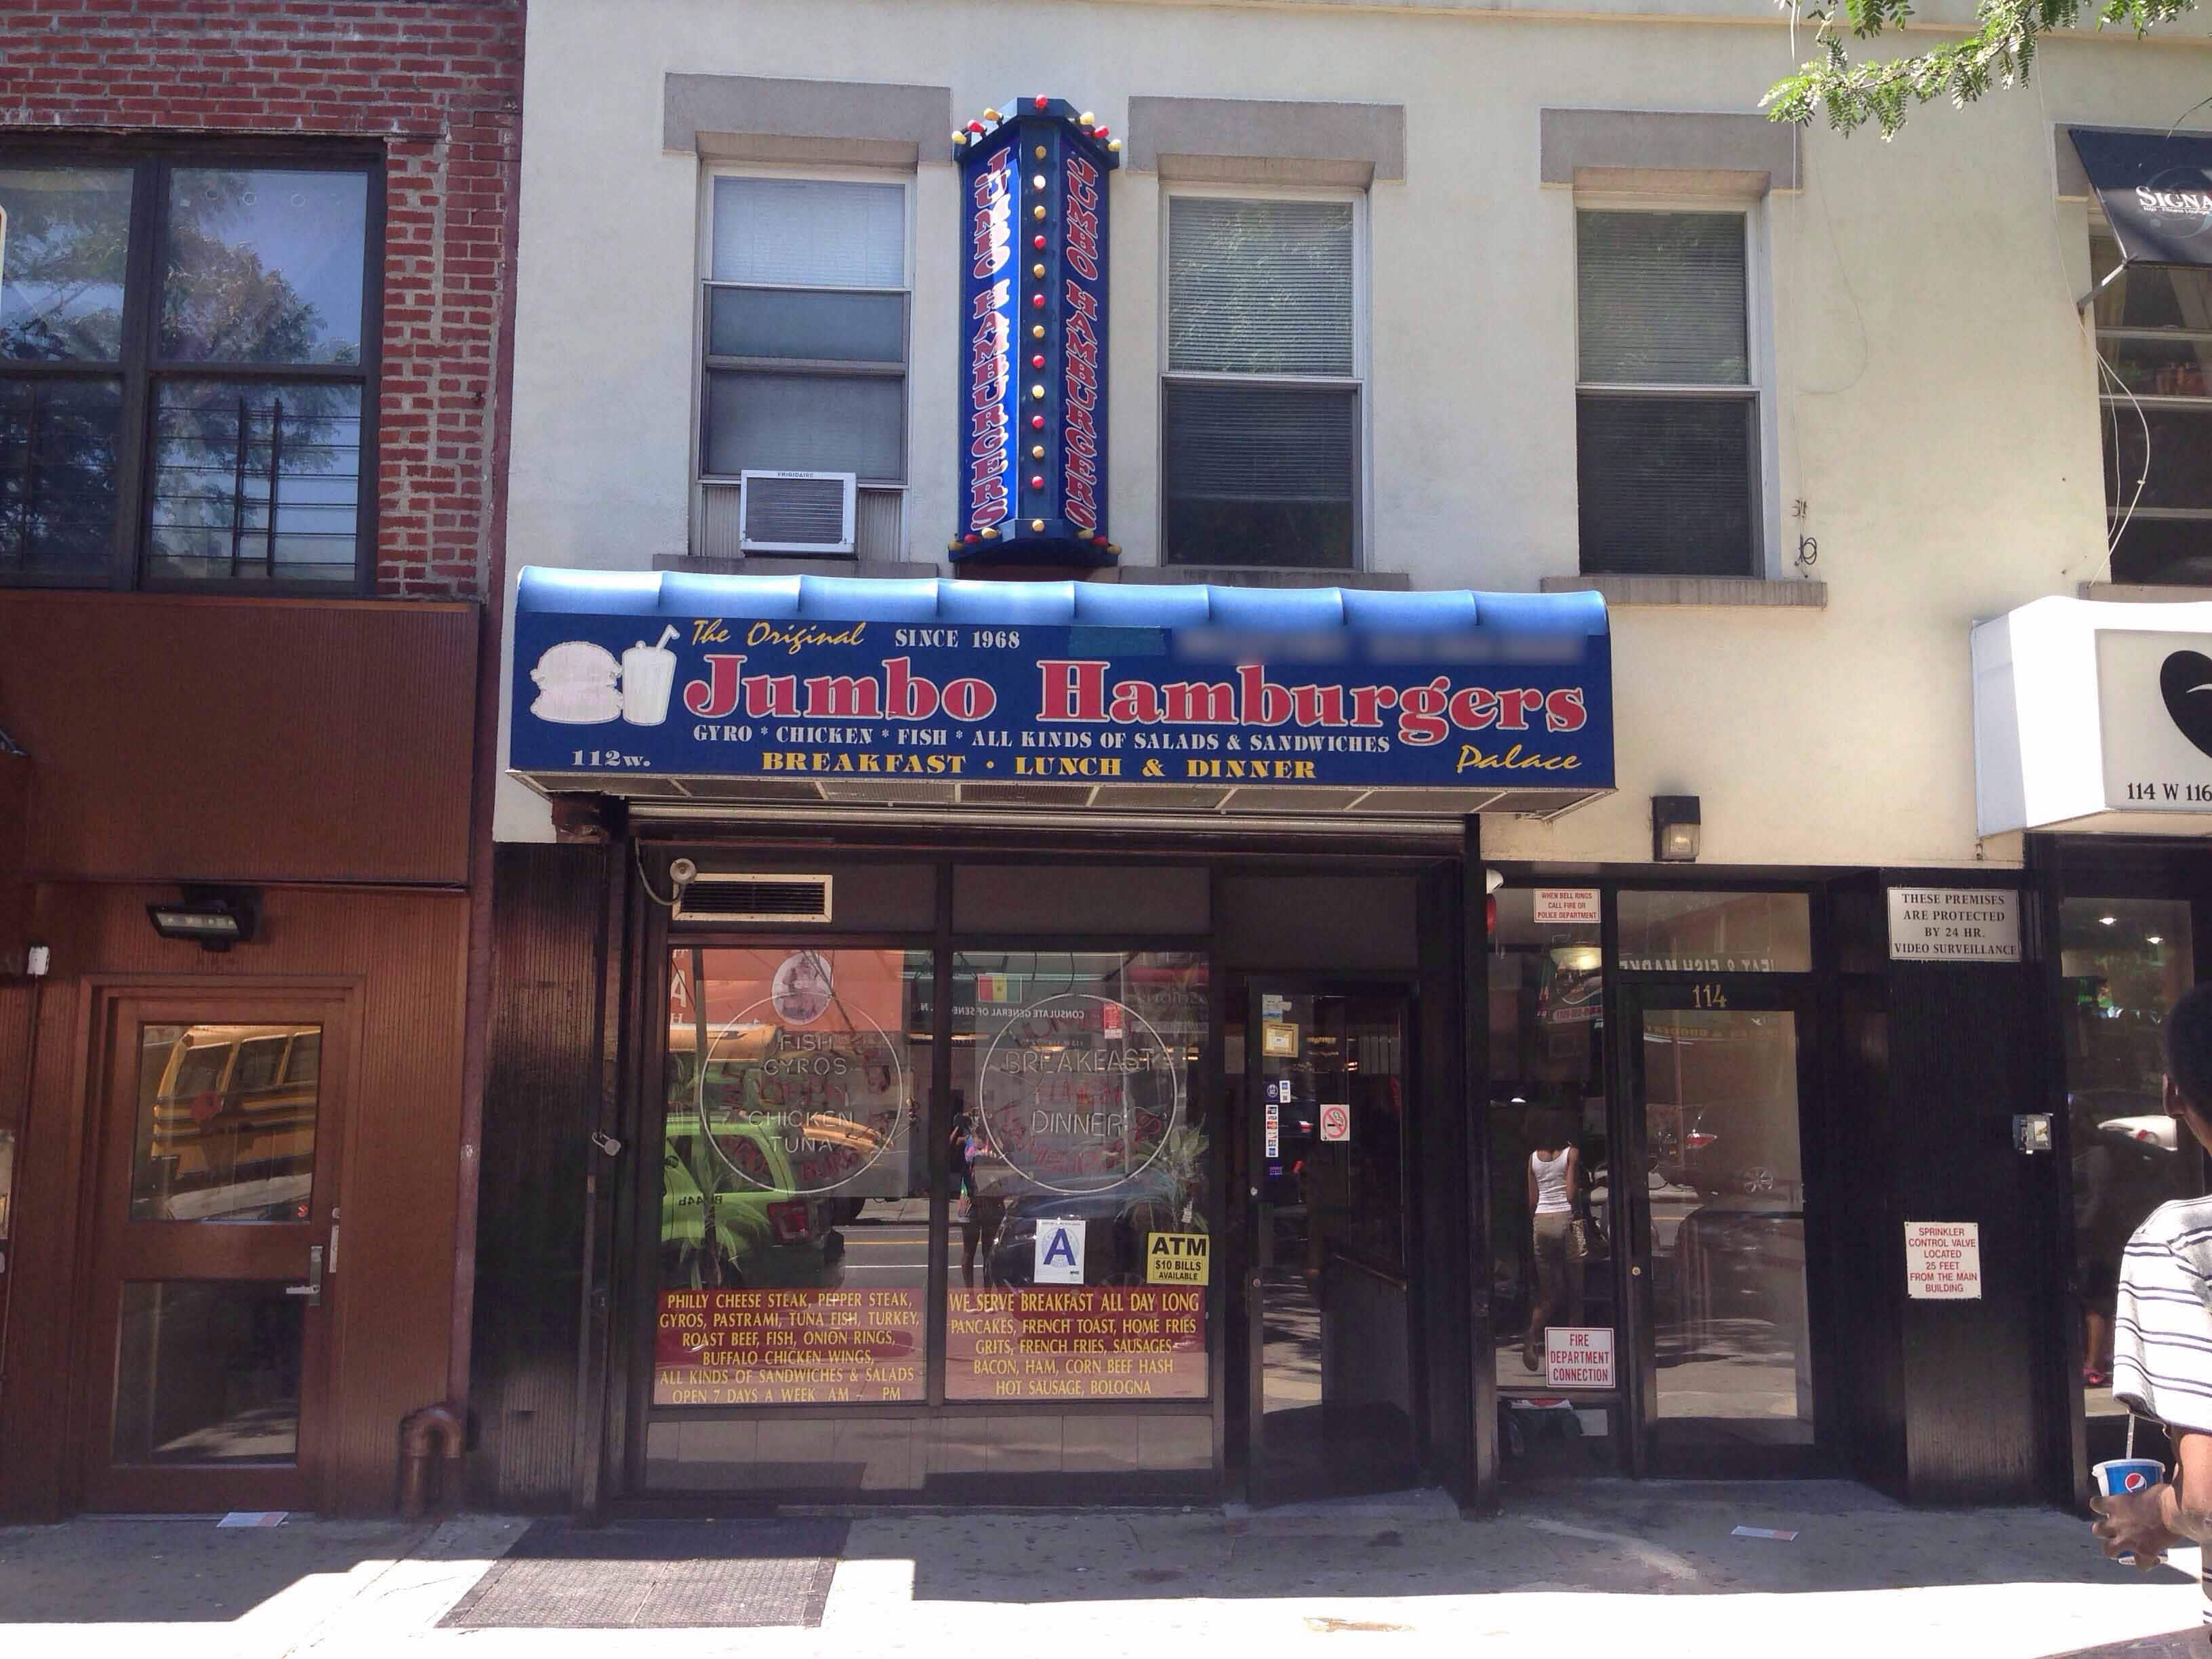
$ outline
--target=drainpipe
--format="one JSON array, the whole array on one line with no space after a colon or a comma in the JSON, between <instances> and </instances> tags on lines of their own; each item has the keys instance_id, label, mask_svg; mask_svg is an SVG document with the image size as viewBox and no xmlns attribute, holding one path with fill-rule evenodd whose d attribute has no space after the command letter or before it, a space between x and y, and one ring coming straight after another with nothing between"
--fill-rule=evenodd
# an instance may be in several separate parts
<instances>
[{"instance_id":1,"label":"drainpipe","mask_svg":"<svg viewBox=\"0 0 2212 1659\"><path fill-rule=\"evenodd\" d=\"M420 1520L428 1513L432 1456L434 1449L444 1467L437 1483L441 1511L456 1506L461 1492L462 1456L465 1439L461 1413L453 1402L422 1407L407 1415L401 1423L400 1516L404 1520Z\"/></svg>"}]
</instances>

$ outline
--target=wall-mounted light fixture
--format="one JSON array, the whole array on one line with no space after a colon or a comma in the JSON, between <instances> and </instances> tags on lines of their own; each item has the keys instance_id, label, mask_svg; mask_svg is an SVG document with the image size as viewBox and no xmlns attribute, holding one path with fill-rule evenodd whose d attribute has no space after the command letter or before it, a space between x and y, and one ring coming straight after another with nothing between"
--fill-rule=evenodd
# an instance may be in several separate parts
<instances>
[{"instance_id":1,"label":"wall-mounted light fixture","mask_svg":"<svg viewBox=\"0 0 2212 1659\"><path fill-rule=\"evenodd\" d=\"M148 915L155 930L161 938L197 942L206 951L221 951L253 939L258 918L258 892L252 889L186 887L179 902L148 904Z\"/></svg>"},{"instance_id":2,"label":"wall-mounted light fixture","mask_svg":"<svg viewBox=\"0 0 2212 1659\"><path fill-rule=\"evenodd\" d=\"M1700 841L1700 801L1696 796L1656 796L1652 798L1653 858L1661 862L1693 862L1698 857Z\"/></svg>"}]
</instances>

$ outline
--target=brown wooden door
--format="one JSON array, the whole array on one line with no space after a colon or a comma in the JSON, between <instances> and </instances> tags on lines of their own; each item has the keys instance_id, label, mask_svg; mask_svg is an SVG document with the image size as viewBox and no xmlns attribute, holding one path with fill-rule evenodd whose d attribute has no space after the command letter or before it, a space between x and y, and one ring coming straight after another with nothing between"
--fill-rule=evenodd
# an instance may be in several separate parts
<instances>
[{"instance_id":1,"label":"brown wooden door","mask_svg":"<svg viewBox=\"0 0 2212 1659\"><path fill-rule=\"evenodd\" d=\"M89 1316L81 1437L86 1509L146 1511L314 1509L320 1494L338 1230L338 1157L344 1142L347 1006L341 994L238 990L121 994L106 1002L105 1064L100 1074Z\"/></svg>"}]
</instances>

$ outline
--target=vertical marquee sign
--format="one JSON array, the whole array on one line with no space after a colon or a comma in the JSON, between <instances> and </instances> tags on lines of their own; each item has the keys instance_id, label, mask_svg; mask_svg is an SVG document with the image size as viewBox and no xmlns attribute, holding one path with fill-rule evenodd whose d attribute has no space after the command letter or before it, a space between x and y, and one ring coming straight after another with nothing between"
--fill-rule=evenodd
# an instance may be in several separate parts
<instances>
[{"instance_id":1,"label":"vertical marquee sign","mask_svg":"<svg viewBox=\"0 0 2212 1659\"><path fill-rule=\"evenodd\" d=\"M948 545L954 560L1105 565L1119 553L1106 532L1108 174L1119 166L1120 140L1066 101L1039 95L971 121L952 135L962 179L960 326L967 346L958 387L959 529Z\"/></svg>"}]
</instances>

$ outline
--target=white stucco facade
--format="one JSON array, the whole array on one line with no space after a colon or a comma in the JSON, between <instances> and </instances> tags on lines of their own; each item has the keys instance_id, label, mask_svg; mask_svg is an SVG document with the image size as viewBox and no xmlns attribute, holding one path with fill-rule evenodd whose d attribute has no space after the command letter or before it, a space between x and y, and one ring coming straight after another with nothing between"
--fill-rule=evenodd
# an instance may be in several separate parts
<instances>
[{"instance_id":1,"label":"white stucco facade","mask_svg":"<svg viewBox=\"0 0 2212 1659\"><path fill-rule=\"evenodd\" d=\"M1577 574L1575 185L1542 181L1539 125L1546 108L1745 113L1813 45L1764 0L1595 10L1545 5L1091 3L1091 0L532 0L529 25L507 571L532 564L641 570L688 550L696 405L701 155L664 149L665 77L672 73L949 87L958 117L1031 90L1075 99L1127 137L1132 98L1293 100L1403 106L1404 178L1376 178L1364 193L1364 562L1427 586L1525 591ZM2050 45L2030 89L1919 112L1899 140L1803 134L1795 169L1751 207L1753 359L1760 395L1765 576L1826 584L1826 606L1620 605L1613 611L1619 793L1552 823L1486 819L1487 855L1574 864L1648 860L1652 794L1700 796L1705 865L1960 865L2017 862L2018 837L1978 841L1969 630L1975 622L2107 575L2095 355L2075 302L2089 283L2086 204L2062 197L2053 133L2063 125L2164 125L2203 95L2212 55L2200 34L2148 44L2087 37ZM1111 520L1127 565L1158 562L1163 176L1128 164L1112 179ZM957 173L941 142L909 169L915 242L904 557L940 562L953 517ZM544 803L502 776L496 830L503 840L550 837ZM1817 539L1818 564L1800 569L1800 537Z\"/></svg>"}]
</instances>

